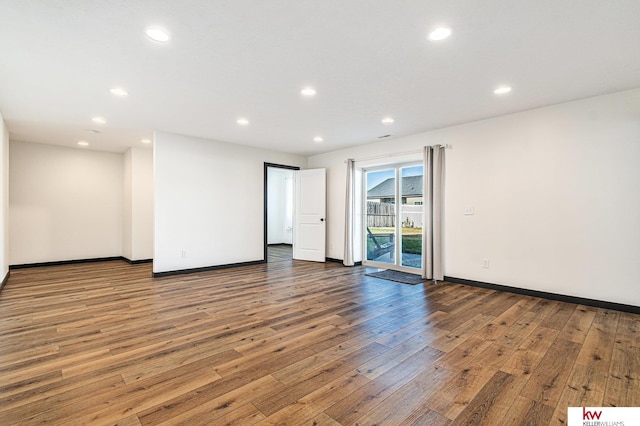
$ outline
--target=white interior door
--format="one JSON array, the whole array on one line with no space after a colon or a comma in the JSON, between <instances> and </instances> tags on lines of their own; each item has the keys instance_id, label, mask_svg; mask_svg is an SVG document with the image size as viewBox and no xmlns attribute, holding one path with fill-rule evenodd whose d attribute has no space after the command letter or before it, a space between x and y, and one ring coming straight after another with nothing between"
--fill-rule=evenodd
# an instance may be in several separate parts
<instances>
[{"instance_id":1,"label":"white interior door","mask_svg":"<svg viewBox=\"0 0 640 426\"><path fill-rule=\"evenodd\" d=\"M325 262L326 219L325 215L326 193L326 169L311 169L309 170L299 170L294 172L295 200L293 233L294 231L293 258L299 260Z\"/></svg>"}]
</instances>

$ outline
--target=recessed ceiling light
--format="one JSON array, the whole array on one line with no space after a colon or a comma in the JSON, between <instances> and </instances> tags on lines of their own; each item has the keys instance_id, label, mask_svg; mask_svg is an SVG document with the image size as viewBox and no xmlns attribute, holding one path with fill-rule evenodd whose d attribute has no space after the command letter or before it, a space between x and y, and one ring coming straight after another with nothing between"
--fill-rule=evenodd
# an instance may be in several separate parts
<instances>
[{"instance_id":1,"label":"recessed ceiling light","mask_svg":"<svg viewBox=\"0 0 640 426\"><path fill-rule=\"evenodd\" d=\"M386 117L381 120L382 124L387 125L393 124L394 123L394 119L390 117Z\"/></svg>"},{"instance_id":2,"label":"recessed ceiling light","mask_svg":"<svg viewBox=\"0 0 640 426\"><path fill-rule=\"evenodd\" d=\"M151 140L149 139L144 138L146 139L141 139L141 142L145 144L150 144L151 142Z\"/></svg>"},{"instance_id":3,"label":"recessed ceiling light","mask_svg":"<svg viewBox=\"0 0 640 426\"><path fill-rule=\"evenodd\" d=\"M104 117L95 116L97 117L93 117L92 120L94 123L101 124L106 124L106 119L102 118Z\"/></svg>"},{"instance_id":4,"label":"recessed ceiling light","mask_svg":"<svg viewBox=\"0 0 640 426\"><path fill-rule=\"evenodd\" d=\"M242 125L244 126L249 124L249 120L246 118L238 118L237 120L237 124Z\"/></svg>"},{"instance_id":5,"label":"recessed ceiling light","mask_svg":"<svg viewBox=\"0 0 640 426\"><path fill-rule=\"evenodd\" d=\"M315 137L314 137L313 141L317 143L323 142L323 138L321 136L317 136Z\"/></svg>"},{"instance_id":6,"label":"recessed ceiling light","mask_svg":"<svg viewBox=\"0 0 640 426\"><path fill-rule=\"evenodd\" d=\"M510 86L500 86L494 90L494 94L499 95L507 94L508 93L512 91L512 87Z\"/></svg>"},{"instance_id":7,"label":"recessed ceiling light","mask_svg":"<svg viewBox=\"0 0 640 426\"><path fill-rule=\"evenodd\" d=\"M317 93L315 89L311 87L306 87L302 89L300 93L304 96L310 97L316 95L316 93Z\"/></svg>"},{"instance_id":8,"label":"recessed ceiling light","mask_svg":"<svg viewBox=\"0 0 640 426\"><path fill-rule=\"evenodd\" d=\"M170 41L171 37L168 31L161 28L155 27L150 27L146 29L145 33L149 39L157 42L164 43Z\"/></svg>"},{"instance_id":9,"label":"recessed ceiling light","mask_svg":"<svg viewBox=\"0 0 640 426\"><path fill-rule=\"evenodd\" d=\"M86 141L81 140L76 143L80 146L89 146L89 143Z\"/></svg>"},{"instance_id":10,"label":"recessed ceiling light","mask_svg":"<svg viewBox=\"0 0 640 426\"><path fill-rule=\"evenodd\" d=\"M110 88L110 93L116 96L123 97L124 97L128 96L128 92L125 90L121 88L112 88L111 90Z\"/></svg>"},{"instance_id":11,"label":"recessed ceiling light","mask_svg":"<svg viewBox=\"0 0 640 426\"><path fill-rule=\"evenodd\" d=\"M428 39L432 41L438 41L443 40L449 37L452 33L452 29L448 27L439 27L430 32L428 36Z\"/></svg>"}]
</instances>

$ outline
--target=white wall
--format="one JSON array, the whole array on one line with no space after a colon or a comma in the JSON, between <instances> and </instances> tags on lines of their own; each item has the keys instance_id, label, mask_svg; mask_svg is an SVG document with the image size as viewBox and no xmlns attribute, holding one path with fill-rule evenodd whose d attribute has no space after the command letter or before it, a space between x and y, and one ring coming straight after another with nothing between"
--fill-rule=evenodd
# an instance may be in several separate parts
<instances>
[{"instance_id":1,"label":"white wall","mask_svg":"<svg viewBox=\"0 0 640 426\"><path fill-rule=\"evenodd\" d=\"M154 144L154 177L155 231L153 272L161 272L263 260L264 256L263 215L264 181L264 162L295 166L306 168L307 162L305 157L281 153L221 142L161 132L156 132ZM181 256L184 250L186 257Z\"/></svg>"},{"instance_id":2,"label":"white wall","mask_svg":"<svg viewBox=\"0 0 640 426\"><path fill-rule=\"evenodd\" d=\"M267 170L268 203L267 208L267 234L268 244L292 244L293 240L292 224L293 206L293 170L270 167Z\"/></svg>"},{"instance_id":3,"label":"white wall","mask_svg":"<svg viewBox=\"0 0 640 426\"><path fill-rule=\"evenodd\" d=\"M449 276L575 296L640 306L640 88L395 139L309 158L309 167L326 167L328 175L328 257L342 258L345 166L344 161L348 157L362 158L418 150L425 145L452 144L446 153L445 240L445 274ZM386 162L415 157L408 155L367 162ZM469 205L475 208L475 216L463 216L463 209ZM483 259L490 259L490 269L482 268Z\"/></svg>"},{"instance_id":4,"label":"white wall","mask_svg":"<svg viewBox=\"0 0 640 426\"><path fill-rule=\"evenodd\" d=\"M10 145L9 202L10 230L9 264L21 264L91 258L120 256L122 251L123 171L123 159L121 154L12 141Z\"/></svg>"},{"instance_id":5,"label":"white wall","mask_svg":"<svg viewBox=\"0 0 640 426\"><path fill-rule=\"evenodd\" d=\"M132 149L128 149L123 155L123 213L122 236L122 256L129 260L133 260L133 245L132 241L133 225L133 210L132 206L133 202L132 195L133 190L132 175Z\"/></svg>"},{"instance_id":6,"label":"white wall","mask_svg":"<svg viewBox=\"0 0 640 426\"><path fill-rule=\"evenodd\" d=\"M123 206L123 240L122 255L129 260L144 260L153 258L153 152L151 148L130 148L123 156L124 179Z\"/></svg>"},{"instance_id":7,"label":"white wall","mask_svg":"<svg viewBox=\"0 0 640 426\"><path fill-rule=\"evenodd\" d=\"M9 218L9 135L8 130L4 122L2 115L0 115L0 282L7 276L9 263L9 230L8 226Z\"/></svg>"}]
</instances>

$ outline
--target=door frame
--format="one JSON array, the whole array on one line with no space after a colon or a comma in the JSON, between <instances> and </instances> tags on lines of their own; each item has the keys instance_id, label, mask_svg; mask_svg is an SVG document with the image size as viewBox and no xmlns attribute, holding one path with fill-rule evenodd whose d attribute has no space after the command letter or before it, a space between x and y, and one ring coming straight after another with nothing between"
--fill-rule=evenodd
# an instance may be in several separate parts
<instances>
[{"instance_id":1,"label":"door frame","mask_svg":"<svg viewBox=\"0 0 640 426\"><path fill-rule=\"evenodd\" d=\"M300 167L296 166L285 165L272 163L264 162L264 180L263 178L264 186L263 207L264 229L263 233L264 239L264 263L268 263L268 234L267 236L268 228L268 211L267 207L268 199L268 168L275 168L293 170L300 170Z\"/></svg>"},{"instance_id":2,"label":"door frame","mask_svg":"<svg viewBox=\"0 0 640 426\"><path fill-rule=\"evenodd\" d=\"M401 181L400 171L402 168L423 165L417 160L411 160L391 163L362 168L362 207L363 217L361 225L362 229L362 265L371 267L389 269L410 273L415 273L422 269L402 265L402 236L401 229L397 228L401 226L400 217L400 213L402 208ZM367 260L367 214L367 180L366 176L367 172L373 172L388 169L393 169L395 180L395 193L396 201L394 208L396 219L396 228L394 232L396 242L394 246L394 263L386 263ZM421 263L424 262L424 247L421 256ZM427 231L423 228L423 233ZM424 196L424 187L423 189L423 198ZM400 202L397 201L400 197Z\"/></svg>"}]
</instances>

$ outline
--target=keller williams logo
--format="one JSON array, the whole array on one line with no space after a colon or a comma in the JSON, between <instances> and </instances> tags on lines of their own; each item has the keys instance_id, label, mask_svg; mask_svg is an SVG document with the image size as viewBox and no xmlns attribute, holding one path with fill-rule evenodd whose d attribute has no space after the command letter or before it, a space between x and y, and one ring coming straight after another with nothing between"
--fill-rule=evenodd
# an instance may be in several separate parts
<instances>
[{"instance_id":1,"label":"keller williams logo","mask_svg":"<svg viewBox=\"0 0 640 426\"><path fill-rule=\"evenodd\" d=\"M590 411L586 410L586 407L583 407L583 420L599 420L602 414L602 411L595 411L597 410Z\"/></svg>"},{"instance_id":2,"label":"keller williams logo","mask_svg":"<svg viewBox=\"0 0 640 426\"><path fill-rule=\"evenodd\" d=\"M567 426L640 426L640 407L567 407Z\"/></svg>"}]
</instances>

